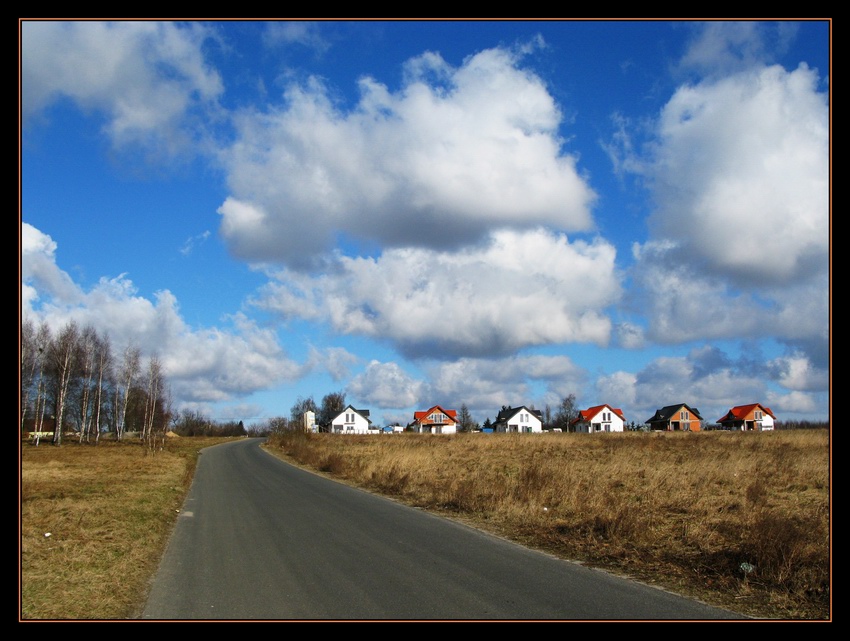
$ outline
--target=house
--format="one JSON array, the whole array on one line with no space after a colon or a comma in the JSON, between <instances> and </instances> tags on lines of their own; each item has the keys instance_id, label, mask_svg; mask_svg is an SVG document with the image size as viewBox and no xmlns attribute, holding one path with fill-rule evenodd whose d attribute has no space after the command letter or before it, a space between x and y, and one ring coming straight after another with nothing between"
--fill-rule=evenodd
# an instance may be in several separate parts
<instances>
[{"instance_id":1,"label":"house","mask_svg":"<svg viewBox=\"0 0 850 641\"><path fill-rule=\"evenodd\" d=\"M758 403L743 405L734 407L716 422L724 429L749 431L752 430L758 431L769 430L773 430L776 418L770 409Z\"/></svg>"},{"instance_id":2,"label":"house","mask_svg":"<svg viewBox=\"0 0 850 641\"><path fill-rule=\"evenodd\" d=\"M446 410L437 405L427 410L414 413L414 420L410 425L414 432L438 434L453 434L457 432L457 410Z\"/></svg>"},{"instance_id":3,"label":"house","mask_svg":"<svg viewBox=\"0 0 850 641\"><path fill-rule=\"evenodd\" d=\"M659 431L699 431L702 419L697 409L682 403L666 406L658 410L646 423L651 430Z\"/></svg>"},{"instance_id":4,"label":"house","mask_svg":"<svg viewBox=\"0 0 850 641\"><path fill-rule=\"evenodd\" d=\"M579 416L574 419L571 424L575 432L583 433L604 432L624 432L625 418L621 409L611 407L610 405L604 404L579 411Z\"/></svg>"},{"instance_id":5,"label":"house","mask_svg":"<svg viewBox=\"0 0 850 641\"><path fill-rule=\"evenodd\" d=\"M542 433L542 412L539 410L534 410L524 406L513 408L509 406L503 408L498 414L493 424L493 431L500 432Z\"/></svg>"},{"instance_id":6,"label":"house","mask_svg":"<svg viewBox=\"0 0 850 641\"><path fill-rule=\"evenodd\" d=\"M371 425L372 421L369 418L370 410L359 410L349 405L331 421L331 433L358 434L372 433Z\"/></svg>"}]
</instances>

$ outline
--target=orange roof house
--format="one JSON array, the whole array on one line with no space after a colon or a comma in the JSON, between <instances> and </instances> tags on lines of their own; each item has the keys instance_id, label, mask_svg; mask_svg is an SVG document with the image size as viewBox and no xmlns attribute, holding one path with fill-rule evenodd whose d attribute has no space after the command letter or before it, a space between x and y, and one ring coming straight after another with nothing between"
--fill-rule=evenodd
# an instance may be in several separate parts
<instances>
[{"instance_id":1,"label":"orange roof house","mask_svg":"<svg viewBox=\"0 0 850 641\"><path fill-rule=\"evenodd\" d=\"M720 426L725 429L749 431L752 430L756 431L773 430L776 417L770 409L758 403L738 406L732 408L722 417L717 421Z\"/></svg>"},{"instance_id":2,"label":"orange roof house","mask_svg":"<svg viewBox=\"0 0 850 641\"><path fill-rule=\"evenodd\" d=\"M445 410L437 404L428 410L424 411L418 411L414 413L414 420L411 424L413 431L424 433L445 434L457 432L457 410Z\"/></svg>"},{"instance_id":3,"label":"orange roof house","mask_svg":"<svg viewBox=\"0 0 850 641\"><path fill-rule=\"evenodd\" d=\"M625 419L622 409L614 408L607 404L603 404L579 411L579 416L572 421L572 429L577 432L620 432L624 431Z\"/></svg>"}]
</instances>

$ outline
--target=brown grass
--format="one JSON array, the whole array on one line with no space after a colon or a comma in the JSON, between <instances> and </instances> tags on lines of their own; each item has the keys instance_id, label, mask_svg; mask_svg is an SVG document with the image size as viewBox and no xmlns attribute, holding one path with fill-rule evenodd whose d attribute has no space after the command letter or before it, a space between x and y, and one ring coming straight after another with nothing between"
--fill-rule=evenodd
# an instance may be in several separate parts
<instances>
[{"instance_id":1,"label":"brown grass","mask_svg":"<svg viewBox=\"0 0 850 641\"><path fill-rule=\"evenodd\" d=\"M498 434L344 436L293 434L269 440L270 449L303 465L416 506L448 514L560 556L611 569L753 616L786 619L828 619L831 615L830 579L829 434L825 429L751 433L735 432L514 435Z\"/></svg>"},{"instance_id":2,"label":"brown grass","mask_svg":"<svg viewBox=\"0 0 850 641\"><path fill-rule=\"evenodd\" d=\"M21 509L20 569L21 591L20 615L22 620L42 619L121 619L130 617L143 605L149 582L156 569L193 474L199 449L228 439L185 438L169 440L164 451L152 454L138 441L113 442L103 441L98 446L69 443L59 447L44 443L37 447L27 443L21 445L20 505Z\"/></svg>"}]
</instances>

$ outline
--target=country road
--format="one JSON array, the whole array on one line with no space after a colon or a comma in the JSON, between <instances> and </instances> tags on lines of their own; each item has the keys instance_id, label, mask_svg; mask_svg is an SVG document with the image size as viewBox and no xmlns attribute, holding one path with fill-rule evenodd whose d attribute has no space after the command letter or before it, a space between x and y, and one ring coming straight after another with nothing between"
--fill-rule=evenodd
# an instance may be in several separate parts
<instances>
[{"instance_id":1,"label":"country road","mask_svg":"<svg viewBox=\"0 0 850 641\"><path fill-rule=\"evenodd\" d=\"M262 439L247 439L205 449L200 456L196 476L140 618L163 620L208 619L257 620L672 620L740 619L745 617L525 548L471 528L315 475L279 460L261 449Z\"/></svg>"}]
</instances>

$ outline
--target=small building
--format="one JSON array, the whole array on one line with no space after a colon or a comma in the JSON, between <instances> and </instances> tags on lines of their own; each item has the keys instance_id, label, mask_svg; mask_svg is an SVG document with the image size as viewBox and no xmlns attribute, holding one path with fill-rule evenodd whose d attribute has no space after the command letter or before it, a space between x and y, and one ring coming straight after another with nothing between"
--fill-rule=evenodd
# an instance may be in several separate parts
<instances>
[{"instance_id":1,"label":"small building","mask_svg":"<svg viewBox=\"0 0 850 641\"><path fill-rule=\"evenodd\" d=\"M748 431L768 431L774 429L776 417L770 409L758 403L736 406L732 408L722 417L717 422L722 429Z\"/></svg>"},{"instance_id":2,"label":"small building","mask_svg":"<svg viewBox=\"0 0 850 641\"><path fill-rule=\"evenodd\" d=\"M607 432L624 432L625 418L621 409L612 407L607 404L603 404L579 411L579 416L572 421L572 425L575 432L582 433Z\"/></svg>"},{"instance_id":3,"label":"small building","mask_svg":"<svg viewBox=\"0 0 850 641\"><path fill-rule=\"evenodd\" d=\"M419 411L414 413L414 419L410 426L414 432L422 433L443 434L453 434L457 432L457 410L447 410L437 405L425 411Z\"/></svg>"},{"instance_id":4,"label":"small building","mask_svg":"<svg viewBox=\"0 0 850 641\"><path fill-rule=\"evenodd\" d=\"M513 408L509 406L502 409L498 414L493 424L493 430L497 432L520 433L541 433L543 421L541 410L534 410L524 406Z\"/></svg>"},{"instance_id":5,"label":"small building","mask_svg":"<svg viewBox=\"0 0 850 641\"><path fill-rule=\"evenodd\" d=\"M367 434L372 432L371 427L372 421L369 419L370 411L361 409L359 411L349 404L345 409L336 416L331 422L331 427L330 431L333 433L354 434Z\"/></svg>"},{"instance_id":6,"label":"small building","mask_svg":"<svg viewBox=\"0 0 850 641\"><path fill-rule=\"evenodd\" d=\"M655 414L645 422L651 430L658 431L700 431L702 418L696 408L693 408L684 403L672 404L657 410Z\"/></svg>"}]
</instances>

